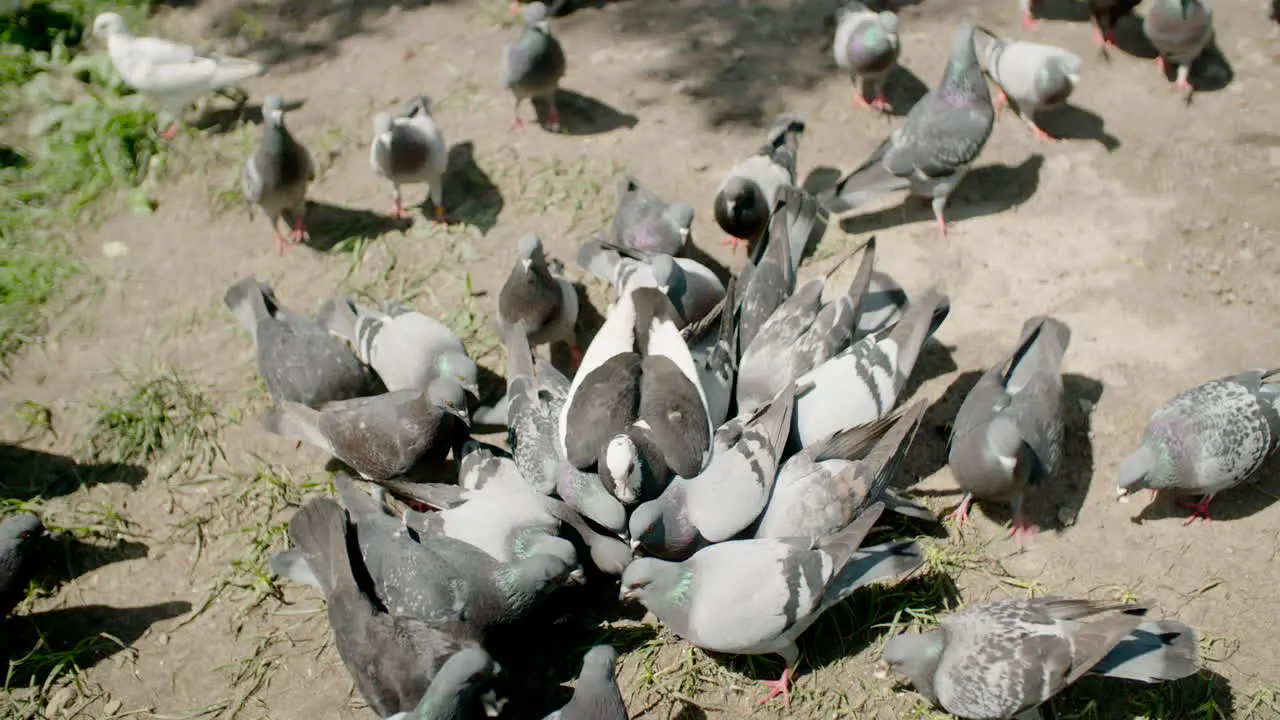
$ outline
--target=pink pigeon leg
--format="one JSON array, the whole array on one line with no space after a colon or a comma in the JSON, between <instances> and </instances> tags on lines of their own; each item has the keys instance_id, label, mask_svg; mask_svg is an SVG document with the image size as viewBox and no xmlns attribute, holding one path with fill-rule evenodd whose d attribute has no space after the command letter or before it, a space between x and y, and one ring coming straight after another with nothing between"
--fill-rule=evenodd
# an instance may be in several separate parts
<instances>
[{"instance_id":1,"label":"pink pigeon leg","mask_svg":"<svg viewBox=\"0 0 1280 720\"><path fill-rule=\"evenodd\" d=\"M561 129L561 118L557 108L553 100L549 100L547 119L547 127L554 132L559 132Z\"/></svg>"},{"instance_id":2,"label":"pink pigeon leg","mask_svg":"<svg viewBox=\"0 0 1280 720\"><path fill-rule=\"evenodd\" d=\"M1191 524L1197 518L1202 518L1211 525L1212 521L1209 510L1209 505L1214 495L1207 495L1200 502L1178 501L1179 506L1193 511L1190 517L1184 522L1184 526Z\"/></svg>"},{"instance_id":3,"label":"pink pigeon leg","mask_svg":"<svg viewBox=\"0 0 1280 720\"><path fill-rule=\"evenodd\" d=\"M389 214L390 217L394 219L407 219L411 218L411 213L404 208L401 197L397 193L393 200Z\"/></svg>"},{"instance_id":4,"label":"pink pigeon leg","mask_svg":"<svg viewBox=\"0 0 1280 720\"><path fill-rule=\"evenodd\" d=\"M581 349L575 344L569 345L571 355L569 368L572 373L576 373L582 362L584 355Z\"/></svg>"},{"instance_id":5,"label":"pink pigeon leg","mask_svg":"<svg viewBox=\"0 0 1280 720\"><path fill-rule=\"evenodd\" d=\"M1030 11L1024 13L1022 20L1022 25L1025 29L1032 30L1036 29L1039 25L1039 21L1033 17Z\"/></svg>"},{"instance_id":6,"label":"pink pigeon leg","mask_svg":"<svg viewBox=\"0 0 1280 720\"><path fill-rule=\"evenodd\" d=\"M305 222L302 216L300 214L295 221L295 226L290 237L295 244L301 243L310 236L306 228Z\"/></svg>"},{"instance_id":7,"label":"pink pigeon leg","mask_svg":"<svg viewBox=\"0 0 1280 720\"><path fill-rule=\"evenodd\" d=\"M728 245L731 247L731 251L736 252L740 246L745 242L741 239L734 236L729 236L719 242L722 245Z\"/></svg>"},{"instance_id":8,"label":"pink pigeon leg","mask_svg":"<svg viewBox=\"0 0 1280 720\"><path fill-rule=\"evenodd\" d=\"M998 91L993 103L997 118L999 118L1008 102L1008 95L1001 89Z\"/></svg>"},{"instance_id":9,"label":"pink pigeon leg","mask_svg":"<svg viewBox=\"0 0 1280 720\"><path fill-rule=\"evenodd\" d=\"M456 222L456 219L446 213L442 206L438 205L434 207L433 215L435 222L448 225Z\"/></svg>"},{"instance_id":10,"label":"pink pigeon leg","mask_svg":"<svg viewBox=\"0 0 1280 720\"><path fill-rule=\"evenodd\" d=\"M786 704L790 705L789 686L792 676L792 670L790 666L786 666L780 679L775 681L761 681L766 687L770 688L770 692L761 700L759 704L763 705L778 695L782 695Z\"/></svg>"},{"instance_id":11,"label":"pink pigeon leg","mask_svg":"<svg viewBox=\"0 0 1280 720\"><path fill-rule=\"evenodd\" d=\"M159 133L160 138L166 141L172 141L176 135L179 129L179 123L175 120L167 129Z\"/></svg>"},{"instance_id":12,"label":"pink pigeon leg","mask_svg":"<svg viewBox=\"0 0 1280 720\"><path fill-rule=\"evenodd\" d=\"M893 112L893 105L888 101L883 89L878 90L876 97L869 103L871 108L884 112Z\"/></svg>"},{"instance_id":13,"label":"pink pigeon leg","mask_svg":"<svg viewBox=\"0 0 1280 720\"><path fill-rule=\"evenodd\" d=\"M973 497L971 493L966 493L959 506L944 518L948 520L954 520L958 526L962 526L965 522L969 520L969 512Z\"/></svg>"}]
</instances>

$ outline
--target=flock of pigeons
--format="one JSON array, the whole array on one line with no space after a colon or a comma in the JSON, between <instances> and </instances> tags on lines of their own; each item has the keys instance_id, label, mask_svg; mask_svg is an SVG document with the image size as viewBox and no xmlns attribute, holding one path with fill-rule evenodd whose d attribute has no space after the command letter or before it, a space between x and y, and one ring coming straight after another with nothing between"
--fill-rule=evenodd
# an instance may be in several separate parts
<instances>
[{"instance_id":1,"label":"flock of pigeons","mask_svg":"<svg viewBox=\"0 0 1280 720\"><path fill-rule=\"evenodd\" d=\"M255 339L257 368L277 406L261 419L269 432L322 449L352 470L334 478L339 500L311 499L290 519L291 548L271 560L275 572L323 592L337 648L362 695L381 717L458 718L500 713L499 667L484 647L493 630L519 621L556 591L603 577L690 643L715 652L781 655L786 667L764 700L789 693L801 635L828 609L868 583L898 579L924 562L912 537L863 544L886 511L934 522L933 512L890 488L921 421L927 402L903 398L921 349L949 314L949 298L932 288L914 298L874 266L875 238L849 254L862 256L849 288L827 292L827 276L800 282L801 261L821 239L828 216L898 188L931 198L942 231L945 201L985 144L996 116L984 72L1032 126L1036 109L1064 102L1079 77L1079 59L1062 49L1001 39L977 25L958 26L944 76L864 165L817 198L796 186L795 161L804 120L782 115L760 150L736 165L715 196L714 215L733 243L746 242L750 261L726 282L687 255L693 206L667 202L629 177L620 181L613 224L579 250L578 265L615 288L615 300L583 352L576 345L580 296L534 234L523 237L496 306L497 326L507 352L506 396L489 408L478 405L477 367L459 338L437 320L394 303L378 309L335 296L313 317L285 309L267 284L249 276L230 286L223 301ZM1087 672L1154 683L1196 673L1197 645L1192 629L1174 620L1149 621L1145 605L1044 597L979 604L944 617L938 628L891 637L882 658L928 699L961 718L1009 718L1031 711ZM958 410L949 447L951 473L967 495L950 517L963 522L973 499L1010 504L1017 542L1033 530L1022 510L1024 494L1053 479L1063 464L1062 365L1071 330L1054 317L1029 318L1007 358L983 374ZM1178 395L1153 414L1140 446L1118 468L1121 497L1143 488L1201 495L1191 519L1205 517L1213 495L1249 479L1280 442L1280 371L1258 370L1210 381ZM173 107L262 70L260 66L129 33L120 17L107 12L94 22L125 81ZM395 185L394 214L404 214L399 185L426 181L439 219L447 151L426 97L417 97L400 117L377 116L370 163ZM265 101L264 141L243 168L245 193L276 222L289 215L301 239L310 157L284 126L279 96ZM836 16L837 64L864 80L861 102L884 108L883 79L898 57L897 16L850 2ZM516 100L545 97L555 124L554 91L566 61L539 2L524 8L525 26L504 54L502 78ZM1205 0L1152 0L1143 26L1185 84L1186 68L1213 35ZM572 701L548 718L622 720L628 714L614 678L615 649L599 645L587 652ZM38 519L23 515L0 522L0 611L11 609L26 547L42 533ZM1138 0L1088 0L1103 39ZM534 351L555 343L570 346L570 377ZM507 450L473 438L477 425L506 425Z\"/></svg>"}]
</instances>

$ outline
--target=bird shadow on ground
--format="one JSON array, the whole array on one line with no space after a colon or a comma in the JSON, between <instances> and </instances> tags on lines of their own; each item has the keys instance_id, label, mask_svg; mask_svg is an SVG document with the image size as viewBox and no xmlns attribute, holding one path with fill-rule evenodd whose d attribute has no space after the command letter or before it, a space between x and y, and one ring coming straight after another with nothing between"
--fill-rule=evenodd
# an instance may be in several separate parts
<instances>
[{"instance_id":1,"label":"bird shadow on ground","mask_svg":"<svg viewBox=\"0 0 1280 720\"><path fill-rule=\"evenodd\" d=\"M1226 88L1235 78L1234 69L1215 39L1205 49L1193 62L1189 78L1196 92L1215 92ZM1190 103L1193 96L1188 96L1187 102Z\"/></svg>"},{"instance_id":2,"label":"bird shadow on ground","mask_svg":"<svg viewBox=\"0 0 1280 720\"><path fill-rule=\"evenodd\" d=\"M933 336L925 340L909 378L900 395L900 403L905 404L911 402L919 388L925 383L937 377L956 371L958 367L953 358L953 352L954 348L948 347Z\"/></svg>"},{"instance_id":3,"label":"bird shadow on ground","mask_svg":"<svg viewBox=\"0 0 1280 720\"><path fill-rule=\"evenodd\" d=\"M618 619L621 612L642 616L643 608L637 605L624 608L617 601L618 587L616 578L597 576L588 578L586 585L559 589L519 622L509 627L498 628L487 634L486 647L504 669L502 690L509 699L509 710L503 717L537 720L565 704L572 692L560 685L575 677L581 669L583 657L589 648L598 644L610 644L623 656L656 638L658 631L653 625L629 625L618 627L603 627L602 623Z\"/></svg>"},{"instance_id":4,"label":"bird shadow on ground","mask_svg":"<svg viewBox=\"0 0 1280 720\"><path fill-rule=\"evenodd\" d=\"M1039 175L1045 160L1044 155L1034 154L1018 166L998 164L980 167L970 172L953 194L944 213L948 224L1001 212L1029 200L1038 189ZM910 197L898 206L842 219L839 226L847 233L864 234L923 220L934 220L929 203Z\"/></svg>"},{"instance_id":5,"label":"bird shadow on ground","mask_svg":"<svg viewBox=\"0 0 1280 720\"><path fill-rule=\"evenodd\" d=\"M50 560L38 577L42 586L50 590L100 568L114 563L147 558L150 547L144 543L124 539L110 545L101 545L85 542L68 533L60 533L46 557Z\"/></svg>"},{"instance_id":6,"label":"bird shadow on ground","mask_svg":"<svg viewBox=\"0 0 1280 720\"><path fill-rule=\"evenodd\" d=\"M1158 52L1144 32L1142 18L1132 14L1127 14L1117 21L1114 30L1115 47L1122 52L1136 58L1142 59L1153 60L1158 56ZM1101 50L1103 57L1109 62L1111 57L1105 47Z\"/></svg>"},{"instance_id":7,"label":"bird shadow on ground","mask_svg":"<svg viewBox=\"0 0 1280 720\"><path fill-rule=\"evenodd\" d=\"M311 249L321 252L353 252L364 241L375 239L388 232L395 230L405 232L413 223L413 219L401 220L367 210L308 200L307 204L306 219L309 236L305 243Z\"/></svg>"},{"instance_id":8,"label":"bird shadow on ground","mask_svg":"<svg viewBox=\"0 0 1280 720\"><path fill-rule=\"evenodd\" d=\"M636 115L622 112L599 100L572 90L561 88L556 91L556 106L560 116L560 134L575 136L584 136L602 134L622 128L633 128L640 122ZM549 107L543 99L534 99L532 103L536 112L539 125L547 129Z\"/></svg>"},{"instance_id":9,"label":"bird shadow on ground","mask_svg":"<svg viewBox=\"0 0 1280 720\"><path fill-rule=\"evenodd\" d=\"M858 654L892 631L895 618L912 616L907 612L933 614L955 605L960 595L952 579L944 574L927 571L895 581L874 584L855 590L847 600L829 609L800 638L801 659L795 670L797 679ZM778 655L734 655L707 653L726 668L755 680L774 680L781 676L784 667ZM886 538L879 537L864 541L863 546L883 542Z\"/></svg>"},{"instance_id":10,"label":"bird shadow on ground","mask_svg":"<svg viewBox=\"0 0 1280 720\"><path fill-rule=\"evenodd\" d=\"M231 132L242 126L249 124L259 126L263 123L262 104L257 102L247 102L243 104L206 108L192 121L191 126L197 130L217 134L223 134ZM291 112L305 106L305 100L293 100L284 102L283 111Z\"/></svg>"},{"instance_id":11,"label":"bird shadow on ground","mask_svg":"<svg viewBox=\"0 0 1280 720\"><path fill-rule=\"evenodd\" d=\"M102 605L91 605L60 609L11 617L1 625L0 635L9 664L8 687L21 687L48 674L56 666L64 664L70 657L78 668L85 669L128 648L141 637L156 623L175 618L189 612L192 607L188 602L175 601L140 607L113 607Z\"/></svg>"},{"instance_id":12,"label":"bird shadow on ground","mask_svg":"<svg viewBox=\"0 0 1280 720\"><path fill-rule=\"evenodd\" d=\"M1055 109L1043 112L1036 120L1043 130L1057 138L1064 140L1093 140L1102 145L1109 152L1113 152L1122 145L1119 139L1105 131L1105 122L1103 118L1092 111L1073 105L1066 105Z\"/></svg>"},{"instance_id":13,"label":"bird shadow on ground","mask_svg":"<svg viewBox=\"0 0 1280 720\"><path fill-rule=\"evenodd\" d=\"M1086 5L1078 0L1038 0L1032 16L1037 20L1065 22L1087 22L1091 20L1091 16Z\"/></svg>"},{"instance_id":14,"label":"bird shadow on ground","mask_svg":"<svg viewBox=\"0 0 1280 720\"><path fill-rule=\"evenodd\" d=\"M728 267L712 256L696 243L692 232L681 253L682 257L692 260L702 265L712 272L723 283L727 283L731 273Z\"/></svg>"},{"instance_id":15,"label":"bird shadow on ground","mask_svg":"<svg viewBox=\"0 0 1280 720\"><path fill-rule=\"evenodd\" d=\"M918 101L928 93L930 87L911 70L901 65L896 65L890 73L886 81L885 90L886 98L892 106L892 116L904 117Z\"/></svg>"},{"instance_id":16,"label":"bird shadow on ground","mask_svg":"<svg viewBox=\"0 0 1280 720\"><path fill-rule=\"evenodd\" d=\"M0 466L5 470L0 476L0 498L23 501L39 497L48 498L68 495L83 487L119 482L137 488L147 476L147 470L139 466L121 463L81 463L71 458L7 443L0 443Z\"/></svg>"},{"instance_id":17,"label":"bird shadow on ground","mask_svg":"<svg viewBox=\"0 0 1280 720\"><path fill-rule=\"evenodd\" d=\"M446 212L460 222L477 228L482 234L486 234L494 227L505 203L501 192L487 173L476 163L474 143L469 140L452 145L449 150L448 168L444 181L443 201Z\"/></svg>"},{"instance_id":18,"label":"bird shadow on ground","mask_svg":"<svg viewBox=\"0 0 1280 720\"><path fill-rule=\"evenodd\" d=\"M1094 717L1103 718L1151 717L1188 718L1204 715L1227 719L1237 717L1229 681L1222 675L1202 667L1198 673L1179 680L1149 685L1115 678L1087 676L1074 683L1050 700L1048 704L1056 718Z\"/></svg>"},{"instance_id":19,"label":"bird shadow on ground","mask_svg":"<svg viewBox=\"0 0 1280 720\"><path fill-rule=\"evenodd\" d=\"M1064 376L1063 410L1064 432L1062 465L1055 476L1027 493L1025 504L1028 520L1044 529L1061 532L1074 523L1088 495L1094 471L1093 447L1090 439L1092 410L1100 400L1104 389L1101 382L1083 375L1068 372ZM921 450L908 456L905 468L917 477L929 477L948 464L948 443L957 411L985 371L974 370L962 373L928 409L921 424ZM1003 525L1012 519L1007 505L976 500L975 504L995 523ZM956 506L964 492L958 488L941 490L916 490L915 495L930 497L954 496Z\"/></svg>"},{"instance_id":20,"label":"bird shadow on ground","mask_svg":"<svg viewBox=\"0 0 1280 720\"><path fill-rule=\"evenodd\" d=\"M1268 459L1254 475L1254 480L1226 490L1214 498L1210 505L1210 516L1215 521L1226 521L1247 518L1275 504L1280 498L1280 454ZM1178 501L1197 502L1203 497L1195 493L1181 494L1166 491L1157 493L1156 497L1130 519L1137 524L1147 521L1179 517L1184 523L1191 515L1192 510L1178 505ZM1148 500L1151 496L1146 490L1131 496L1137 499ZM1137 437L1131 449L1136 449L1138 441Z\"/></svg>"}]
</instances>

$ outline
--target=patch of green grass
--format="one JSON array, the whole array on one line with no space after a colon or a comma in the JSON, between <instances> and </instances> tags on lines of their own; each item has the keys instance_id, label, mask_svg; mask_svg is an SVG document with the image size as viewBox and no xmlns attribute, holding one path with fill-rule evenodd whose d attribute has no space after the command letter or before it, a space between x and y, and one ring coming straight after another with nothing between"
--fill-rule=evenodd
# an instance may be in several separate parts
<instances>
[{"instance_id":1,"label":"patch of green grass","mask_svg":"<svg viewBox=\"0 0 1280 720\"><path fill-rule=\"evenodd\" d=\"M80 268L72 250L75 233L96 219L112 205L103 201L122 188L134 188L126 200L137 211L148 211L153 204L140 186L159 150L154 115L138 96L127 94L105 54L87 45L88 27L96 13L108 7L121 11L133 22L142 16L150 2L106 2L102 0L58 0L28 3L0 34L0 116L10 127L26 127L25 138L10 141L0 173L0 360L33 339L41 328L42 308Z\"/></svg>"},{"instance_id":2,"label":"patch of green grass","mask_svg":"<svg viewBox=\"0 0 1280 720\"><path fill-rule=\"evenodd\" d=\"M85 433L84 447L93 459L121 463L139 463L149 465L163 457L169 464L162 477L189 470L209 471L217 459L225 458L217 437L224 420L212 403L198 387L171 371L164 371L152 376L130 378L129 387L109 399L95 403L96 414Z\"/></svg>"}]
</instances>

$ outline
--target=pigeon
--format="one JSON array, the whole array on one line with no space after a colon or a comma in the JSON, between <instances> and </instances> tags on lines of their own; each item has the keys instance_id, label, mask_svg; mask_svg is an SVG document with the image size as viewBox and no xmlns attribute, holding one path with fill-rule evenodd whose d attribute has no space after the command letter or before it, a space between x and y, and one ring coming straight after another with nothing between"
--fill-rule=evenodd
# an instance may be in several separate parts
<instances>
[{"instance_id":1,"label":"pigeon","mask_svg":"<svg viewBox=\"0 0 1280 720\"><path fill-rule=\"evenodd\" d=\"M482 635L494 626L508 624L522 617L556 587L574 581L573 568L564 559L553 554L539 553L507 563L499 562L484 551L467 542L443 535L415 537L402 521L387 514L382 504L363 492L349 492L342 496L356 531L357 542L377 592L389 612L437 622L463 621L474 631Z\"/></svg>"},{"instance_id":2,"label":"pigeon","mask_svg":"<svg viewBox=\"0 0 1280 720\"><path fill-rule=\"evenodd\" d=\"M1057 597L1005 599L970 607L942 618L940 627L920 633L896 635L886 643L882 658L895 672L906 675L919 693L948 712L963 719L1004 720L1025 713L1038 716L1033 710L1085 674L1104 675L1150 683L1180 679L1197 672L1198 651L1193 629L1172 620L1143 622L1148 607Z\"/></svg>"},{"instance_id":3,"label":"pigeon","mask_svg":"<svg viewBox=\"0 0 1280 720\"><path fill-rule=\"evenodd\" d=\"M419 312L393 303L380 310L363 306L348 298L337 296L326 302L319 312L320 319L333 334L351 343L358 357L375 371L388 391L411 390L423 391L435 380L460 386L462 391L478 396L477 374L478 368L455 333L442 323Z\"/></svg>"},{"instance_id":4,"label":"pigeon","mask_svg":"<svg viewBox=\"0 0 1280 720\"><path fill-rule=\"evenodd\" d=\"M905 387L925 342L949 314L949 299L935 289L930 289L922 298L908 306L901 320L889 328L865 337L796 380L798 385L814 383L815 389L798 398L793 413L791 448L810 447L840 431L873 422L885 416L893 409Z\"/></svg>"},{"instance_id":5,"label":"pigeon","mask_svg":"<svg viewBox=\"0 0 1280 720\"><path fill-rule=\"evenodd\" d=\"M495 453L492 448L475 440L469 440L462 445L459 459L458 478L458 487L469 490L500 490L506 492L534 489L532 485L524 479L515 460L508 455Z\"/></svg>"},{"instance_id":6,"label":"pigeon","mask_svg":"<svg viewBox=\"0 0 1280 720\"><path fill-rule=\"evenodd\" d=\"M858 304L858 312L854 336L855 342L870 334L880 332L894 325L901 319L903 310L909 305L907 295L899 283L890 276L878 270L873 270L865 293Z\"/></svg>"},{"instance_id":7,"label":"pigeon","mask_svg":"<svg viewBox=\"0 0 1280 720\"><path fill-rule=\"evenodd\" d=\"M375 173L390 180L393 185L393 200L390 216L397 219L406 219L412 216L403 206L400 188L402 184L428 183L435 219L441 222L448 221L443 204L444 179L448 168L448 148L432 114L433 102L428 96L418 95L410 99L401 116L393 118L389 113L379 112L374 119L374 133L370 149L370 162Z\"/></svg>"},{"instance_id":8,"label":"pigeon","mask_svg":"<svg viewBox=\"0 0 1280 720\"><path fill-rule=\"evenodd\" d=\"M957 27L950 56L940 85L926 94L910 110L903 125L894 131L865 162L819 198L831 213L845 212L897 190L910 189L912 194L932 200L932 208L942 236L946 237L944 209L951 194L963 179L990 137L994 121L994 112L988 87L974 50L975 25L963 23Z\"/></svg>"},{"instance_id":9,"label":"pigeon","mask_svg":"<svg viewBox=\"0 0 1280 720\"><path fill-rule=\"evenodd\" d=\"M1026 42L1012 42L998 37L981 27L977 27L974 34L975 49L982 67L1000 90L995 100L997 112L1006 104L1012 103L1020 117L1041 141L1055 142L1056 138L1044 131L1033 119L1037 111L1063 106L1079 82L1082 65L1080 57L1066 50L1048 45Z\"/></svg>"},{"instance_id":10,"label":"pigeon","mask_svg":"<svg viewBox=\"0 0 1280 720\"><path fill-rule=\"evenodd\" d=\"M805 129L805 123L800 116L788 113L778 116L764 143L754 154L734 165L716 192L713 205L716 222L729 237L721 243L728 244L734 251L745 242L750 248L759 240L769 226L772 212L776 206L779 187L795 186L797 156L799 140Z\"/></svg>"},{"instance_id":11,"label":"pigeon","mask_svg":"<svg viewBox=\"0 0 1280 720\"><path fill-rule=\"evenodd\" d=\"M758 538L803 537L816 542L845 526L872 502L884 502L888 509L919 519L934 520L928 509L900 497L889 488L913 440L927 406L927 402L919 401L906 410L893 413L880 420L837 433L827 440L790 457L779 469L772 494L754 536Z\"/></svg>"},{"instance_id":12,"label":"pigeon","mask_svg":"<svg viewBox=\"0 0 1280 720\"><path fill-rule=\"evenodd\" d=\"M821 614L865 584L903 574L919 566L923 558L914 540L858 549L885 506L876 502L848 526L815 545L804 539L753 539L724 542L701 549L689 559L678 563L652 558L634 559L622 576L620 598L639 601L667 627L696 646L715 652L782 655L786 665L779 681L764 681L771 691L761 704L781 693L789 701L789 685L800 654L795 641Z\"/></svg>"},{"instance_id":13,"label":"pigeon","mask_svg":"<svg viewBox=\"0 0 1280 720\"><path fill-rule=\"evenodd\" d=\"M617 183L617 208L607 240L612 244L649 253L680 254L689 239L694 215L694 207L684 202L669 203L631 177L623 177Z\"/></svg>"},{"instance_id":14,"label":"pigeon","mask_svg":"<svg viewBox=\"0 0 1280 720\"><path fill-rule=\"evenodd\" d=\"M121 16L113 12L104 12L95 17L92 33L99 38L105 36L111 63L126 85L159 102L171 117L172 123L160 136L171 141L178 131L179 120L186 108L206 93L215 92L226 94L245 80L264 74L266 69L264 65L252 61L199 50L191 46L158 38L134 36ZM241 107L248 97L240 90L236 100Z\"/></svg>"},{"instance_id":15,"label":"pigeon","mask_svg":"<svg viewBox=\"0 0 1280 720\"><path fill-rule=\"evenodd\" d=\"M1175 88L1186 92L1190 96L1194 89L1189 80L1191 65L1212 42L1214 34L1212 12L1208 0L1153 0L1143 19L1143 30L1159 54L1155 60L1163 75L1167 77L1170 65L1176 66Z\"/></svg>"},{"instance_id":16,"label":"pigeon","mask_svg":"<svg viewBox=\"0 0 1280 720\"><path fill-rule=\"evenodd\" d=\"M874 261L875 241L873 236L864 246L863 260L847 292L826 303L821 300L826 278L814 278L801 287L769 316L744 352L740 361L737 386L738 412L749 412L767 401L787 383L806 373L848 347L853 340L860 301L869 285L872 265Z\"/></svg>"},{"instance_id":17,"label":"pigeon","mask_svg":"<svg viewBox=\"0 0 1280 720\"><path fill-rule=\"evenodd\" d=\"M555 100L558 85L566 70L566 58L561 44L550 32L547 7L543 2L534 2L523 8L523 27L520 37L505 47L500 72L502 84L514 97L514 118L511 129L524 127L519 114L520 104L525 98L546 100L548 107L547 122L549 129L557 133L560 128L560 117Z\"/></svg>"},{"instance_id":18,"label":"pigeon","mask_svg":"<svg viewBox=\"0 0 1280 720\"><path fill-rule=\"evenodd\" d=\"M949 516L963 524L973 499L1008 501L1014 515L1009 533L1021 544L1023 537L1036 531L1026 521L1023 510L1024 495L1029 487L1042 484L1057 474L1063 459L1062 381L1061 366L1072 333L1064 323L1051 317L1037 316L1025 322L1020 343L1007 359L986 371L967 395L955 418L947 459L955 479L966 494L959 507Z\"/></svg>"},{"instance_id":19,"label":"pigeon","mask_svg":"<svg viewBox=\"0 0 1280 720\"><path fill-rule=\"evenodd\" d=\"M377 482L394 478L410 472L422 461L443 460L450 450L460 452L461 443L469 438L465 397L447 397L448 390L440 391L441 381L437 379L426 391L402 390L375 396L322 403L313 408L296 402L286 401L260 418L265 430L292 440L305 442L325 451L350 467L366 480Z\"/></svg>"},{"instance_id":20,"label":"pigeon","mask_svg":"<svg viewBox=\"0 0 1280 720\"><path fill-rule=\"evenodd\" d=\"M545 255L541 239L535 234L521 236L517 243L518 257L499 294L497 318L501 334L506 335L501 329L521 321L528 334L530 347L562 341L569 346L573 355L573 366L581 362L581 353L576 344L575 330L579 308L577 292L571 283L551 270Z\"/></svg>"},{"instance_id":21,"label":"pigeon","mask_svg":"<svg viewBox=\"0 0 1280 720\"><path fill-rule=\"evenodd\" d=\"M479 711L490 717L495 717L500 713L503 703L498 703L495 691L485 689L501 673L501 668L482 647L473 646L465 648L450 656L430 684L417 707L410 712L400 712L390 716L386 720L461 720L478 716Z\"/></svg>"},{"instance_id":22,"label":"pigeon","mask_svg":"<svg viewBox=\"0 0 1280 720\"><path fill-rule=\"evenodd\" d=\"M546 362L535 362L523 324L518 321L502 329L507 352L508 441L516 468L523 480L540 493L549 494L555 490L558 468L564 461L558 448L559 419L571 382Z\"/></svg>"},{"instance_id":23,"label":"pigeon","mask_svg":"<svg viewBox=\"0 0 1280 720\"><path fill-rule=\"evenodd\" d=\"M562 708L546 716L543 720L628 720L629 716L615 676L615 666L618 656L617 650L608 645L596 645L587 652L571 700Z\"/></svg>"},{"instance_id":24,"label":"pigeon","mask_svg":"<svg viewBox=\"0 0 1280 720\"><path fill-rule=\"evenodd\" d=\"M1210 521L1209 504L1215 495L1250 478L1280 444L1280 369L1248 371L1207 382L1180 393L1153 413L1146 427L1142 444L1120 464L1118 471L1119 496L1123 497L1140 489L1168 490L1202 494L1200 503L1183 503L1194 511L1187 524L1199 516Z\"/></svg>"},{"instance_id":25,"label":"pigeon","mask_svg":"<svg viewBox=\"0 0 1280 720\"><path fill-rule=\"evenodd\" d=\"M363 587L358 577L371 577L374 586L379 585L381 567L367 565L359 553L350 552L347 515L337 503L328 498L314 498L301 507L289 521L288 533L294 549L273 557L270 565L278 573L298 580L293 570L304 569L309 576L302 581L317 584L323 593L337 651L363 697L380 717L414 710L449 657L466 648L479 648L476 636L466 624L455 620L434 621L393 611L366 581Z\"/></svg>"},{"instance_id":26,"label":"pigeon","mask_svg":"<svg viewBox=\"0 0 1280 720\"><path fill-rule=\"evenodd\" d=\"M796 394L807 391L791 383L784 387L772 401L751 413L740 415L716 430L710 461L702 473L690 479L676 504L684 509L677 514L696 528L699 536L710 542L720 542L736 536L759 518L769 499L790 431L790 418ZM663 497L652 502L664 502Z\"/></svg>"},{"instance_id":27,"label":"pigeon","mask_svg":"<svg viewBox=\"0 0 1280 720\"><path fill-rule=\"evenodd\" d=\"M38 556L39 542L47 536L47 531L39 518L31 514L19 514L0 520L0 619L5 618L23 598L31 575L41 563Z\"/></svg>"},{"instance_id":28,"label":"pigeon","mask_svg":"<svg viewBox=\"0 0 1280 720\"><path fill-rule=\"evenodd\" d=\"M619 297L584 355L560 415L559 430L560 450L570 464L581 471L596 468L604 482L624 504L639 501L645 473L661 484L672 473L686 477L696 476L704 468L712 434L705 397L688 347L675 324L675 309L665 295L655 288L639 288ZM650 483L650 490L662 490Z\"/></svg>"},{"instance_id":29,"label":"pigeon","mask_svg":"<svg viewBox=\"0 0 1280 720\"><path fill-rule=\"evenodd\" d=\"M620 295L638 287L657 287L667 295L677 310L677 328L682 329L701 320L718 304L725 294L724 285L710 269L695 260L675 257L665 253L648 253L597 240L586 242L580 249L577 260L580 266L597 277L613 284Z\"/></svg>"},{"instance_id":30,"label":"pigeon","mask_svg":"<svg viewBox=\"0 0 1280 720\"><path fill-rule=\"evenodd\" d=\"M725 288L725 294L718 306L700 322L707 322L707 328L696 328L691 325L685 329L691 331L690 352L707 404L709 419L713 427L719 427L727 418L737 372L737 332L736 316L731 307L737 286L737 280L731 277ZM708 330L713 327L717 330L713 333Z\"/></svg>"},{"instance_id":31,"label":"pigeon","mask_svg":"<svg viewBox=\"0 0 1280 720\"><path fill-rule=\"evenodd\" d=\"M887 79L896 65L900 52L897 15L890 11L873 12L857 0L849 0L837 12L837 22L833 47L834 59L838 67L849 72L855 83L861 78L862 88L855 87L854 104L892 112L892 106L885 97L884 88Z\"/></svg>"},{"instance_id":32,"label":"pigeon","mask_svg":"<svg viewBox=\"0 0 1280 720\"><path fill-rule=\"evenodd\" d=\"M271 223L276 237L278 254L282 254L289 246L277 227L282 216L293 225L291 242L300 243L307 235L304 219L308 186L315 178L316 174L309 151L292 137L284 123L283 99L278 95L269 95L263 103L263 141L246 160L241 174L242 192L246 200L262 209Z\"/></svg>"},{"instance_id":33,"label":"pigeon","mask_svg":"<svg viewBox=\"0 0 1280 720\"><path fill-rule=\"evenodd\" d=\"M281 306L270 286L254 277L245 277L233 283L224 294L224 303L249 332L255 344L257 368L274 402L292 401L307 406L360 397L366 389L366 372L359 359L346 344L330 334L322 324L311 318L290 312Z\"/></svg>"},{"instance_id":34,"label":"pigeon","mask_svg":"<svg viewBox=\"0 0 1280 720\"><path fill-rule=\"evenodd\" d=\"M1086 0L1088 9L1094 24L1094 32L1095 40L1104 48L1116 45L1115 29L1120 19L1130 14L1143 0Z\"/></svg>"}]
</instances>

